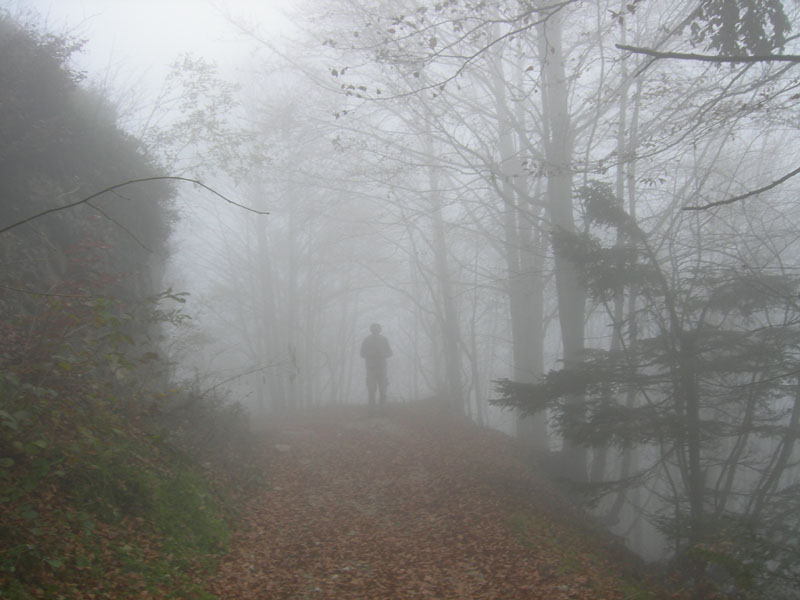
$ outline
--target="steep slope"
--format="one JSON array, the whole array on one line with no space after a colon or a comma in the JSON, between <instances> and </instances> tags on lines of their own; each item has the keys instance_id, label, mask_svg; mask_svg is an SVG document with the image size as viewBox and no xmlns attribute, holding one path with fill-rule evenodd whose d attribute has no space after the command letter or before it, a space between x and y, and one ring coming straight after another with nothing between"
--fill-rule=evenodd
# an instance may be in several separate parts
<instances>
[{"instance_id":1,"label":"steep slope","mask_svg":"<svg viewBox=\"0 0 800 600\"><path fill-rule=\"evenodd\" d=\"M388 416L373 419L357 409L334 409L293 417L265 435L269 487L253 498L246 511L247 525L233 538L231 551L224 559L210 588L221 598L349 598L655 598L643 585L624 573L620 550L605 542L546 484L537 480L523 462L513 441L499 433L477 428L467 421L418 405L394 407Z\"/></svg>"}]
</instances>

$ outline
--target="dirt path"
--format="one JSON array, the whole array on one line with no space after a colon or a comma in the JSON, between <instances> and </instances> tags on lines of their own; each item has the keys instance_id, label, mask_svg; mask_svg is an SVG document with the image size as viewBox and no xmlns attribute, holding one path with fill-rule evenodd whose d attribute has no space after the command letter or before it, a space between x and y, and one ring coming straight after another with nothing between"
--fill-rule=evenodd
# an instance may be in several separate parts
<instances>
[{"instance_id":1,"label":"dirt path","mask_svg":"<svg viewBox=\"0 0 800 600\"><path fill-rule=\"evenodd\" d=\"M213 591L223 599L294 599L531 598L622 598L614 570L583 549L580 534L563 529L541 513L556 502L546 488L535 483L515 456L514 447L503 436L421 408L395 407L388 417L371 418L352 410L306 416L268 434L268 489L255 497L248 509L248 526L237 534L216 578Z\"/></svg>"}]
</instances>

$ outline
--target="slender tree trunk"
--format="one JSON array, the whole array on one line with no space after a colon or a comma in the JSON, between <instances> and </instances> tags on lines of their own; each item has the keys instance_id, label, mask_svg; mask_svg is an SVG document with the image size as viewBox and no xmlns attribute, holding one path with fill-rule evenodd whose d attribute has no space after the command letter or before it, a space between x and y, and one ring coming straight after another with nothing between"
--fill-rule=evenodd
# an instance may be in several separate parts
<instances>
[{"instance_id":1,"label":"slender tree trunk","mask_svg":"<svg viewBox=\"0 0 800 600\"><path fill-rule=\"evenodd\" d=\"M702 455L701 416L700 399L695 368L697 352L693 332L685 332L681 339L678 361L680 370L681 395L684 412L686 458L684 480L687 487L687 494L689 505L689 521L688 544L690 549L698 547L703 543L705 535L705 474L702 468L701 459ZM706 565L704 559L694 558L691 565L695 588L695 598L703 597Z\"/></svg>"},{"instance_id":2,"label":"slender tree trunk","mask_svg":"<svg viewBox=\"0 0 800 600\"><path fill-rule=\"evenodd\" d=\"M514 134L522 125L515 127L506 97L505 65L502 54L504 46L498 45L492 54L491 81L494 98L500 159L497 186L503 201L504 251L508 276L507 284L511 322L513 366L513 380L532 384L541 376L543 369L543 284L536 268L537 260L533 249L534 225L527 189L527 175L523 169L518 147L514 144ZM527 416L518 415L516 425L518 437L538 451L546 451L548 447L546 414ZM493 37L499 37L497 26Z\"/></svg>"},{"instance_id":3,"label":"slender tree trunk","mask_svg":"<svg viewBox=\"0 0 800 600\"><path fill-rule=\"evenodd\" d=\"M442 325L442 342L446 374L447 396L447 403L452 408L463 411L463 393L461 365L460 333L452 282L448 263L446 237L438 180L437 166L430 166L429 170L431 189L431 197L434 207L432 211L435 261L435 268L441 296L443 321Z\"/></svg>"},{"instance_id":4,"label":"slender tree trunk","mask_svg":"<svg viewBox=\"0 0 800 600\"><path fill-rule=\"evenodd\" d=\"M288 221L286 242L287 246L286 316L286 322L284 326L286 346L285 351L289 361L288 370L287 395L287 407L291 410L298 408L298 388L299 366L297 356L297 311L299 303L298 286L298 249L297 220L294 187L291 179L292 175L287 174L287 205Z\"/></svg>"},{"instance_id":5,"label":"slender tree trunk","mask_svg":"<svg viewBox=\"0 0 800 600\"><path fill-rule=\"evenodd\" d=\"M633 97L633 107L631 113L630 131L627 138L625 155L619 157L624 165L626 183L624 187L627 195L627 210L633 222L637 222L637 193L636 178L637 164L634 157L638 146L638 118L641 105L641 82L637 81L636 90ZM627 311L628 337L628 343L629 351L635 355L638 339L637 305L639 292L634 286L629 292ZM636 448L623 448L620 472L620 478L625 479L638 470L639 458ZM620 491L609 512L609 516L613 520L618 519L624 505L626 498L630 493L634 505L639 506L642 489L638 487L631 491ZM626 408L633 408L638 397L635 388L630 388L626 393ZM641 520L638 515L635 517L633 537L642 535ZM627 76L627 69L623 69L623 73Z\"/></svg>"},{"instance_id":6,"label":"slender tree trunk","mask_svg":"<svg viewBox=\"0 0 800 600\"><path fill-rule=\"evenodd\" d=\"M259 339L260 350L258 356L259 365L265 369L259 376L259 403L264 397L270 411L281 410L286 402L284 384L280 367L272 366L283 353L279 343L283 336L279 326L279 309L276 302L275 275L271 249L265 223L257 220L254 224L256 228L256 261L258 276L258 285L257 296L261 314L254 316L261 326L257 328L255 334ZM264 199L258 187L258 195L253 204L261 205Z\"/></svg>"},{"instance_id":7,"label":"slender tree trunk","mask_svg":"<svg viewBox=\"0 0 800 600\"><path fill-rule=\"evenodd\" d=\"M620 67L620 78L623 83L620 90L619 101L619 112L617 128L617 156L618 160L615 177L615 192L616 200L621 206L624 202L626 182L628 183L626 176L627 162L629 158L627 125L628 97L630 86L627 68L627 58L623 58ZM620 286L614 291L612 325L613 330L610 346L610 352L614 354L618 353L622 346L624 331L623 324L626 297L624 288ZM605 478L608 450L607 446L594 448L590 477L591 482L600 482ZM620 43L627 43L625 23L620 24ZM621 233L617 232L616 246L618 250L624 242ZM627 394L628 401L632 401L631 394ZM624 1L620 10L625 10ZM630 302L635 301L631 296ZM622 461L628 465L629 461Z\"/></svg>"},{"instance_id":8,"label":"slender tree trunk","mask_svg":"<svg viewBox=\"0 0 800 600\"><path fill-rule=\"evenodd\" d=\"M749 507L750 516L754 519L759 519L767 500L778 484L782 476L786 471L793 454L795 445L799 437L800 425L800 380L798 380L789 421L784 434L779 443L775 461L759 482L756 493Z\"/></svg>"},{"instance_id":9,"label":"slender tree trunk","mask_svg":"<svg viewBox=\"0 0 800 600\"><path fill-rule=\"evenodd\" d=\"M555 12L539 26L540 54L542 62L542 80L543 113L546 127L545 150L548 205L549 215L553 227L570 233L576 231L572 202L572 170L571 166L574 132L570 121L568 95L561 36L561 12ZM575 265L562 256L555 254L554 262L559 319L563 349L563 361L567 368L582 361L584 346L585 291L579 281L579 272ZM566 476L577 481L586 480L587 453L585 449L565 442L563 453L563 465ZM578 419L582 417L584 402L582 396L571 399L571 408Z\"/></svg>"}]
</instances>

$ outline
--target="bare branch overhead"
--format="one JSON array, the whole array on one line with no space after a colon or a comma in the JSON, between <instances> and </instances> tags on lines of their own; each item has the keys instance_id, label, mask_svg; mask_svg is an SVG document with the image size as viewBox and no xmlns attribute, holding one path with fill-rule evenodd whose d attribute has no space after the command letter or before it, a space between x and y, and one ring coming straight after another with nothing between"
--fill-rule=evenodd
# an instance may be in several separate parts
<instances>
[{"instance_id":1,"label":"bare branch overhead","mask_svg":"<svg viewBox=\"0 0 800 600\"><path fill-rule=\"evenodd\" d=\"M800 174L800 166L789 173L774 181L769 184L762 187L727 199L698 206L689 206L683 207L683 210L690 211L695 211L704 210L719 206L730 204L759 194L763 192L767 191L780 185L789 179Z\"/></svg>"},{"instance_id":2,"label":"bare branch overhead","mask_svg":"<svg viewBox=\"0 0 800 600\"><path fill-rule=\"evenodd\" d=\"M192 183L201 187L207 190L228 203L248 211L261 215L268 215L269 213L265 211L260 211L243 205L234 201L207 185L198 180L179 176L156 176L130 180L110 186L78 201L61 206L48 209L35 214L22 220L0 229L0 234L37 219L48 214L72 208L79 205L88 203L92 200L106 193L131 184L159 180L173 180Z\"/></svg>"},{"instance_id":3,"label":"bare branch overhead","mask_svg":"<svg viewBox=\"0 0 800 600\"><path fill-rule=\"evenodd\" d=\"M800 55L784 55L780 54L758 55L739 55L735 56L719 55L709 55L693 53L669 52L658 51L651 48L641 47L622 44L614 45L619 49L637 54L641 54L653 57L657 59L672 59L719 63L748 63L771 62L781 62L800 63Z\"/></svg>"}]
</instances>

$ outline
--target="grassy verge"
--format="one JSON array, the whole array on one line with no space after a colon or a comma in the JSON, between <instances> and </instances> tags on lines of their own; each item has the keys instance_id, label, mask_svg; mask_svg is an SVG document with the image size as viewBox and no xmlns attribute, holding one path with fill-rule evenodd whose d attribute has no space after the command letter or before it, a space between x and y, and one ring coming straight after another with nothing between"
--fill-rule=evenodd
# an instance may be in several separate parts
<instances>
[{"instance_id":1,"label":"grassy verge","mask_svg":"<svg viewBox=\"0 0 800 600\"><path fill-rule=\"evenodd\" d=\"M90 407L59 401L57 397L31 398L28 389L12 394L0 395L0 559L0 599L173 598L208 600L214 597L203 590L203 581L213 570L217 556L226 550L235 519L234 500L224 493L227 474L190 458L189 454L150 432L140 417L118 410L108 410L108 403L96 402Z\"/></svg>"}]
</instances>

